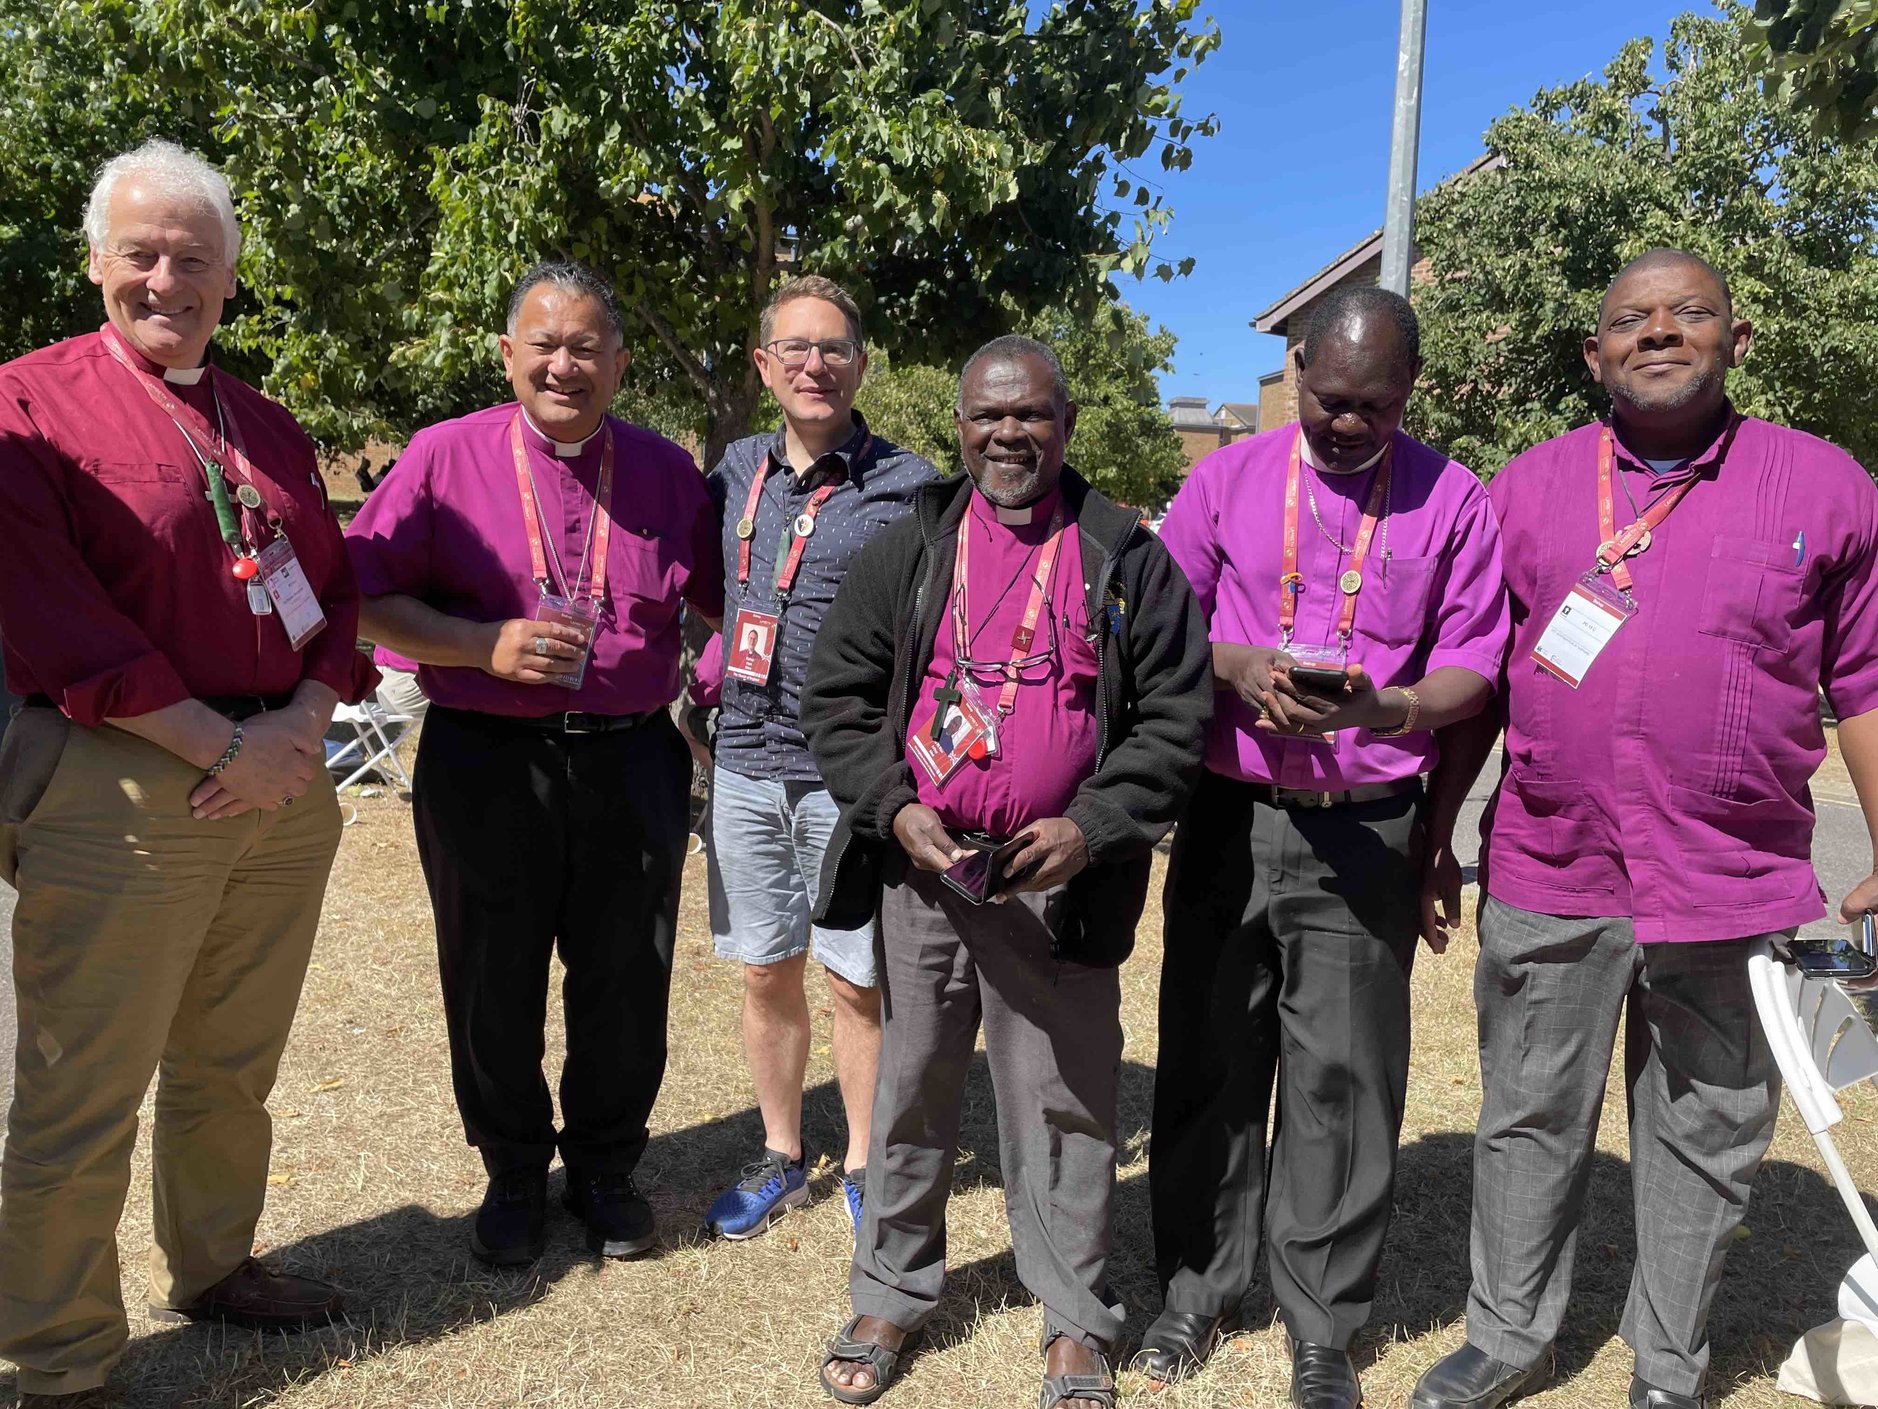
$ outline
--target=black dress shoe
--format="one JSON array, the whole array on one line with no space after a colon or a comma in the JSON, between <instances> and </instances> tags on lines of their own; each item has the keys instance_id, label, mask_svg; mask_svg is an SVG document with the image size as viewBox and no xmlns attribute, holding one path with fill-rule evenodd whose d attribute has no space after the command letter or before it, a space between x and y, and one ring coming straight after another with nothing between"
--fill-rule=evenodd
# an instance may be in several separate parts
<instances>
[{"instance_id":1,"label":"black dress shoe","mask_svg":"<svg viewBox=\"0 0 1878 1409\"><path fill-rule=\"evenodd\" d=\"M1629 1388L1628 1401L1630 1409L1708 1409L1708 1402L1704 1394L1687 1395L1653 1387L1633 1375Z\"/></svg>"},{"instance_id":2,"label":"black dress shoe","mask_svg":"<svg viewBox=\"0 0 1878 1409\"><path fill-rule=\"evenodd\" d=\"M1362 1399L1360 1385L1347 1351L1337 1348L1294 1340L1286 1333L1293 1361L1290 1391L1290 1400L1295 1409L1361 1409Z\"/></svg>"},{"instance_id":3,"label":"black dress shoe","mask_svg":"<svg viewBox=\"0 0 1878 1409\"><path fill-rule=\"evenodd\" d=\"M620 1171L601 1171L588 1174L569 1169L563 1205L587 1225L587 1248L603 1257L619 1259L637 1257L652 1249L656 1239L654 1220L649 1205L637 1189L632 1173Z\"/></svg>"},{"instance_id":4,"label":"black dress shoe","mask_svg":"<svg viewBox=\"0 0 1878 1409\"><path fill-rule=\"evenodd\" d=\"M1133 1363L1135 1368L1153 1380L1166 1384L1177 1383L1200 1370L1221 1342L1243 1328L1240 1311L1236 1308L1217 1315L1163 1310L1144 1334Z\"/></svg>"},{"instance_id":5,"label":"black dress shoe","mask_svg":"<svg viewBox=\"0 0 1878 1409\"><path fill-rule=\"evenodd\" d=\"M487 1264L500 1267L525 1265L540 1259L546 1245L545 1224L547 1192L547 1170L533 1168L506 1172L491 1178L472 1230L471 1244L474 1255Z\"/></svg>"},{"instance_id":6,"label":"black dress shoe","mask_svg":"<svg viewBox=\"0 0 1878 1409\"><path fill-rule=\"evenodd\" d=\"M1516 1396L1531 1390L1544 1378L1548 1357L1543 1355L1532 1367L1523 1370L1489 1356L1469 1342L1426 1369L1416 1384L1411 1403L1413 1409L1498 1409Z\"/></svg>"},{"instance_id":7,"label":"black dress shoe","mask_svg":"<svg viewBox=\"0 0 1878 1409\"><path fill-rule=\"evenodd\" d=\"M211 1321L257 1330L298 1331L331 1324L343 1316L343 1299L335 1287L312 1279L278 1272L251 1257L185 1307L149 1306L151 1320L173 1323Z\"/></svg>"}]
</instances>

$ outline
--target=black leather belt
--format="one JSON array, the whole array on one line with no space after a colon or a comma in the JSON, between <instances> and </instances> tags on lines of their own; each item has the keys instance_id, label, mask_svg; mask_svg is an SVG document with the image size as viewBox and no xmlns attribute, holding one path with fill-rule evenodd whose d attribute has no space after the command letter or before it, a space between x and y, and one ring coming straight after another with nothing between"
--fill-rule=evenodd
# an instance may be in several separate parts
<instances>
[{"instance_id":1,"label":"black leather belt","mask_svg":"<svg viewBox=\"0 0 1878 1409\"><path fill-rule=\"evenodd\" d=\"M264 712L283 708L291 702L291 696L198 696L198 701L217 713L232 720L246 720ZM22 703L23 707L57 709L57 704L48 696L42 693L34 693L25 697Z\"/></svg>"},{"instance_id":2,"label":"black leather belt","mask_svg":"<svg viewBox=\"0 0 1878 1409\"><path fill-rule=\"evenodd\" d=\"M614 715L576 711L568 711L533 717L498 715L475 711L448 711L452 713L471 714L481 723L543 733L577 735L614 733L636 729L655 720L665 712L662 708L638 713Z\"/></svg>"},{"instance_id":3,"label":"black leather belt","mask_svg":"<svg viewBox=\"0 0 1878 1409\"><path fill-rule=\"evenodd\" d=\"M1376 801L1422 792L1422 780L1418 776L1361 786L1330 792L1286 788L1260 783L1245 784L1255 799L1276 806L1299 809L1317 809Z\"/></svg>"}]
</instances>

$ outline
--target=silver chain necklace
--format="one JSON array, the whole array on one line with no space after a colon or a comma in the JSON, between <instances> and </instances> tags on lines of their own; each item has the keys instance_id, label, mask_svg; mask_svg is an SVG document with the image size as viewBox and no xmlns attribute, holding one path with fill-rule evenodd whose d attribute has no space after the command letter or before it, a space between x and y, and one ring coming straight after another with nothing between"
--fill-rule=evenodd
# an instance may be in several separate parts
<instances>
[{"instance_id":1,"label":"silver chain necklace","mask_svg":"<svg viewBox=\"0 0 1878 1409\"><path fill-rule=\"evenodd\" d=\"M1344 544L1329 531L1320 515L1314 491L1315 474L1305 477L1307 497L1314 521L1323 537L1343 555L1353 558L1355 551L1353 547ZM1380 554L1385 561L1389 558L1388 537L1393 489L1393 475L1391 481L1385 488L1380 525Z\"/></svg>"}]
</instances>

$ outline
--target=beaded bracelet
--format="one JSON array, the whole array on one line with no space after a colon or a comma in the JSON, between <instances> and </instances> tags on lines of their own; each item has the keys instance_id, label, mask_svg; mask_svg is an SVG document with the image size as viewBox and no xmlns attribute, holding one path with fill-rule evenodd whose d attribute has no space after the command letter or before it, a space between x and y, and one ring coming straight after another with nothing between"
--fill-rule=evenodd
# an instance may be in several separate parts
<instances>
[{"instance_id":1,"label":"beaded bracelet","mask_svg":"<svg viewBox=\"0 0 1878 1409\"><path fill-rule=\"evenodd\" d=\"M241 751L243 744L243 728L241 722L237 721L233 723L233 734L230 742L220 757L207 771L208 776L218 776L230 765Z\"/></svg>"}]
</instances>

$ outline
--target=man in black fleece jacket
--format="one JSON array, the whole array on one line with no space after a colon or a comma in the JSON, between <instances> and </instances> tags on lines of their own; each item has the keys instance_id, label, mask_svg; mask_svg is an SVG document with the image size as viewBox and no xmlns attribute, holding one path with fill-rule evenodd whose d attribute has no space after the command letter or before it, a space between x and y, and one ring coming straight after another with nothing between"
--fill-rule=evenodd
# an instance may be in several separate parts
<instances>
[{"instance_id":1,"label":"man in black fleece jacket","mask_svg":"<svg viewBox=\"0 0 1878 1409\"><path fill-rule=\"evenodd\" d=\"M911 515L886 529L856 558L816 641L800 717L820 771L843 813L825 862L818 923L857 926L879 910L884 1023L864 1219L850 1276L854 1317L830 1346L821 1380L844 1403L869 1403L888 1388L937 1302L944 1273L944 1213L957 1146L961 1090L981 1019L999 1110L1001 1153L1018 1275L1045 1306L1045 1403L1113 1405L1111 1354L1124 1314L1106 1284L1121 1048L1118 974L1145 903L1153 845L1171 828L1197 775L1212 703L1208 630L1184 576L1159 541L1062 462L1075 417L1055 354L1027 338L998 338L972 357L962 374L957 419L967 477L922 488ZM974 870L992 897L973 900Z\"/></svg>"}]
</instances>

